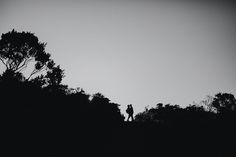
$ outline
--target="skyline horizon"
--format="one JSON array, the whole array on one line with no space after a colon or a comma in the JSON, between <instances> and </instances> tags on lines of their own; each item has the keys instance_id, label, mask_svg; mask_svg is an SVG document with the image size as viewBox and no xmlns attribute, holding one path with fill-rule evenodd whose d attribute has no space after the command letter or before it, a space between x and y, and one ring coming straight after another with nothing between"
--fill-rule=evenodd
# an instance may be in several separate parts
<instances>
[{"instance_id":1,"label":"skyline horizon","mask_svg":"<svg viewBox=\"0 0 236 157\"><path fill-rule=\"evenodd\" d=\"M230 93L234 95L235 95L235 93L226 91L219 91L211 94L207 94L202 97L202 99L196 100L196 99L191 102L190 102L187 104L179 104L174 102L160 101L157 102L152 104L148 104L144 105L144 108L141 108L143 109L137 112L134 112L134 116L135 115L144 111L145 111L146 108L151 109L149 108L156 107L156 106L158 103L162 103L164 105L170 104L171 105L178 105L183 108L187 107L187 106L196 104L200 105L200 101L204 100L207 96L213 96L213 98L215 94L222 93ZM96 91L96 89L93 89L93 92L90 91L90 92L82 87L83 86L75 86L65 83L61 83L64 85L68 86L68 89L73 88L73 89L77 89L77 88L84 91L84 92L90 96L89 100L90 99L91 99L93 95L99 93L101 94L110 100L110 102L119 104L123 108L120 108L122 113L125 117L127 116L125 112L126 106L130 104L132 104L135 109L135 104L130 103L122 104L116 101L114 101L108 96L100 91ZM9 32L13 30L14 30L18 32L21 32L14 28L11 30L9 30ZM64 67L61 67L64 72L66 73L65 69L62 68ZM66 78L66 74L62 81L63 82L64 82L64 78ZM59 65L61 64L56 62L57 65ZM1 74L3 72L2 68L1 70ZM25 30L24 32L30 32ZM34 32L31 32L31 33L35 34L37 36ZM48 44L47 42L44 43ZM3 34L5 34L4 33L0 33ZM6 33L8 32L4 32ZM34 78L33 76L32 78ZM39 40L40 42L40 39ZM46 48L47 50L47 47Z\"/></svg>"},{"instance_id":2,"label":"skyline horizon","mask_svg":"<svg viewBox=\"0 0 236 157\"><path fill-rule=\"evenodd\" d=\"M124 1L109 1L104 0L76 1L71 0L67 1L48 1L11 0L7 1L0 1L0 16L1 22L0 33L6 33L12 30L31 32L35 34L41 42L47 42L46 52L50 53L52 58L65 72L65 77L62 82L72 88L80 87L87 93L91 95L99 92L115 103L121 104L120 110L125 113L126 105L133 104L135 114L144 111L146 106L154 107L158 103L186 106L202 100L208 95L213 96L219 92L236 94L235 79L236 81L235 60L236 56L235 35L234 29L236 25L235 14L235 6L228 1L223 2L218 1L195 2L191 1L184 4L182 0L165 2L160 0L146 2L141 0L137 2L132 0ZM4 70L0 65L0 71Z\"/></svg>"}]
</instances>

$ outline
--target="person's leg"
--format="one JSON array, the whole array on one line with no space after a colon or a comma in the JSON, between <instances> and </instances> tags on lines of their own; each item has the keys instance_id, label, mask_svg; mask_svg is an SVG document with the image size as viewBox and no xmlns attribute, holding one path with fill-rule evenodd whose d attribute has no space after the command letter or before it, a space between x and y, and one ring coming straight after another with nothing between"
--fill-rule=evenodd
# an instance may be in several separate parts
<instances>
[{"instance_id":1,"label":"person's leg","mask_svg":"<svg viewBox=\"0 0 236 157\"><path fill-rule=\"evenodd\" d=\"M130 118L130 114L129 113L127 120L128 122Z\"/></svg>"},{"instance_id":2,"label":"person's leg","mask_svg":"<svg viewBox=\"0 0 236 157\"><path fill-rule=\"evenodd\" d=\"M131 121L134 121L134 118L132 113L131 117Z\"/></svg>"}]
</instances>

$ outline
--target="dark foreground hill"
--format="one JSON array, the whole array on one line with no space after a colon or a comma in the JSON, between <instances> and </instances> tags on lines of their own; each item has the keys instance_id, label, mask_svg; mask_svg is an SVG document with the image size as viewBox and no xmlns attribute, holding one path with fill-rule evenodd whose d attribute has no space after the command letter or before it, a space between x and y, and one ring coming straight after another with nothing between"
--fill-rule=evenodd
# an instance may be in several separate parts
<instances>
[{"instance_id":1,"label":"dark foreground hill","mask_svg":"<svg viewBox=\"0 0 236 157\"><path fill-rule=\"evenodd\" d=\"M3 145L2 149L5 156L55 157L66 157L89 156L100 156L119 157L128 156L132 157L139 156L195 156L235 156L236 137L235 133L234 124L218 123L192 125L190 126L167 126L159 124L128 122L113 124L107 124L90 121L73 123L53 123L53 121L40 123L40 121L36 121L25 117L25 119L21 118L12 120L4 121L7 122L2 129Z\"/></svg>"}]
</instances>

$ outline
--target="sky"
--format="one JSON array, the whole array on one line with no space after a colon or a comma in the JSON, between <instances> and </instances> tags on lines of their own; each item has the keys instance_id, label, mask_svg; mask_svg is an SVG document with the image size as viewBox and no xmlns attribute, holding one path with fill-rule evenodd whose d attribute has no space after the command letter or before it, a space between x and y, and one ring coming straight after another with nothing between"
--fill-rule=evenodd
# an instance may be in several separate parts
<instances>
[{"instance_id":1,"label":"sky","mask_svg":"<svg viewBox=\"0 0 236 157\"><path fill-rule=\"evenodd\" d=\"M35 33L39 40L47 43L46 51L52 54L52 59L65 70L65 77L62 82L74 88L81 87L89 94L101 93L107 97L113 102L121 104L120 109L124 113L127 104L133 104L135 114L144 110L146 106L153 107L158 103L178 104L183 107L203 99L208 95L214 95L219 92L227 92L236 95L236 87L235 83L236 77L236 31L236 7L235 3L227 0L201 0L197 1L189 0L87 0L0 0L0 34L8 32L14 29L18 31L29 31Z\"/></svg>"}]
</instances>

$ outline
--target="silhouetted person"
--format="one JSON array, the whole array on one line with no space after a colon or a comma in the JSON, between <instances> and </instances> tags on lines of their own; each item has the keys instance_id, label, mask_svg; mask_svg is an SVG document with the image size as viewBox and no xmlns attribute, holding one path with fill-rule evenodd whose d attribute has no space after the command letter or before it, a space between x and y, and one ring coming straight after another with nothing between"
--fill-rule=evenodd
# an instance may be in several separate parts
<instances>
[{"instance_id":1,"label":"silhouetted person","mask_svg":"<svg viewBox=\"0 0 236 157\"><path fill-rule=\"evenodd\" d=\"M128 115L127 121L129 121L130 117L132 122L134 120L133 115L133 111L134 113L133 108L131 104L129 105L127 105L127 107L126 111Z\"/></svg>"}]
</instances>

